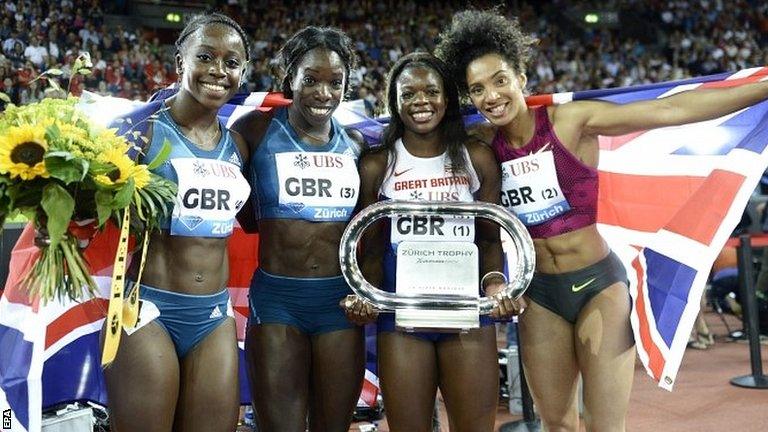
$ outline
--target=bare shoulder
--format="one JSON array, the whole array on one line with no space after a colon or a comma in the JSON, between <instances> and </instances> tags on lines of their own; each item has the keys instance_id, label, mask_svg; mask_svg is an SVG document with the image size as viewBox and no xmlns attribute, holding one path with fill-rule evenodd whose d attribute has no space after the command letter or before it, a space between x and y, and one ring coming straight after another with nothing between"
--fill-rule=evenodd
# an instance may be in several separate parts
<instances>
[{"instance_id":1,"label":"bare shoulder","mask_svg":"<svg viewBox=\"0 0 768 432\"><path fill-rule=\"evenodd\" d=\"M242 138L249 148L253 149L257 147L267 130L272 119L271 113L265 113L257 110L253 110L237 119L232 125L230 129Z\"/></svg>"},{"instance_id":2,"label":"bare shoulder","mask_svg":"<svg viewBox=\"0 0 768 432\"><path fill-rule=\"evenodd\" d=\"M495 164L497 163L493 150L489 144L474 137L471 136L465 143L468 153L473 165L477 166L479 164L486 164L490 163Z\"/></svg>"},{"instance_id":3,"label":"bare shoulder","mask_svg":"<svg viewBox=\"0 0 768 432\"><path fill-rule=\"evenodd\" d=\"M472 138L488 145L491 144L498 129L490 123L484 121L471 126L467 130L468 135Z\"/></svg>"},{"instance_id":4,"label":"bare shoulder","mask_svg":"<svg viewBox=\"0 0 768 432\"><path fill-rule=\"evenodd\" d=\"M362 176L383 177L383 176L388 164L388 153L386 149L380 147L378 148L370 148L365 151L360 158L359 169Z\"/></svg>"},{"instance_id":5,"label":"bare shoulder","mask_svg":"<svg viewBox=\"0 0 768 432\"><path fill-rule=\"evenodd\" d=\"M345 128L346 134L356 143L357 143L361 150L365 150L367 148L367 144L363 134L359 130L352 128Z\"/></svg>"}]
</instances>

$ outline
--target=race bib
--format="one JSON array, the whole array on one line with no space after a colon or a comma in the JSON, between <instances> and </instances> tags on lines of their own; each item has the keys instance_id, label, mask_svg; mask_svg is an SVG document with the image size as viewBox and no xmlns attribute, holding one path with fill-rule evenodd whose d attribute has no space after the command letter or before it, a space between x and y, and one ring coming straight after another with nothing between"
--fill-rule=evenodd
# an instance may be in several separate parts
<instances>
[{"instance_id":1,"label":"race bib","mask_svg":"<svg viewBox=\"0 0 768 432\"><path fill-rule=\"evenodd\" d=\"M557 178L553 155L552 151L545 151L502 163L502 177L501 200L502 205L514 212L517 217L527 226L533 226L543 223L564 213L570 209L570 205L563 194Z\"/></svg>"},{"instance_id":2,"label":"race bib","mask_svg":"<svg viewBox=\"0 0 768 432\"><path fill-rule=\"evenodd\" d=\"M226 237L231 234L236 215L247 199L251 189L237 165L225 161L196 158L180 158L170 160L178 178L178 187L177 202L174 208L170 226L171 235L202 237Z\"/></svg>"},{"instance_id":3,"label":"race bib","mask_svg":"<svg viewBox=\"0 0 768 432\"><path fill-rule=\"evenodd\" d=\"M391 244L397 244L403 241L450 241L473 242L475 238L475 227L474 218L469 216L431 215L420 216L411 215L407 216L396 216L391 218Z\"/></svg>"},{"instance_id":4,"label":"race bib","mask_svg":"<svg viewBox=\"0 0 768 432\"><path fill-rule=\"evenodd\" d=\"M311 152L287 152L275 154L278 182L280 208L300 214L303 219L313 221L345 221L350 218L357 202L360 182L355 159L349 155L333 153Z\"/></svg>"}]
</instances>

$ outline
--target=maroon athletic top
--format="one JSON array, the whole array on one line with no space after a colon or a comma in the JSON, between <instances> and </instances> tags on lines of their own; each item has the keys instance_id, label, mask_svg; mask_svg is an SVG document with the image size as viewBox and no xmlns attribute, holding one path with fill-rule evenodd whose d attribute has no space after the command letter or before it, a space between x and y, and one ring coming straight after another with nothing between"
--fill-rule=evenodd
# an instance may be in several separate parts
<instances>
[{"instance_id":1,"label":"maroon athletic top","mask_svg":"<svg viewBox=\"0 0 768 432\"><path fill-rule=\"evenodd\" d=\"M586 165L564 147L553 131L546 107L537 107L535 111L535 133L531 140L522 148L512 148L508 146L502 132L498 131L493 141L492 146L497 158L502 165L502 204L514 212L528 228L530 235L534 238L548 238L579 229L592 224L596 223L598 188L598 173L596 169Z\"/></svg>"}]
</instances>

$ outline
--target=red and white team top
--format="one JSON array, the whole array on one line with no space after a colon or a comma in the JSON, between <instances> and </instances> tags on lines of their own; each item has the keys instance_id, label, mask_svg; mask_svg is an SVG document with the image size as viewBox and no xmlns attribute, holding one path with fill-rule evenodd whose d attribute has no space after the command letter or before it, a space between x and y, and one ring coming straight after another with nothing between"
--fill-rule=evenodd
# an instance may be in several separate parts
<instances>
[{"instance_id":1,"label":"red and white team top","mask_svg":"<svg viewBox=\"0 0 768 432\"><path fill-rule=\"evenodd\" d=\"M424 158L411 155L399 138L395 144L395 157L390 156L387 174L380 188L380 196L384 199L415 201L474 202L474 194L478 189L480 184L466 148L463 150L466 162L466 172L454 173L447 152L435 157ZM407 216L393 217L391 221L391 243L395 245L402 241L474 241L474 218L433 215L431 216Z\"/></svg>"}]
</instances>

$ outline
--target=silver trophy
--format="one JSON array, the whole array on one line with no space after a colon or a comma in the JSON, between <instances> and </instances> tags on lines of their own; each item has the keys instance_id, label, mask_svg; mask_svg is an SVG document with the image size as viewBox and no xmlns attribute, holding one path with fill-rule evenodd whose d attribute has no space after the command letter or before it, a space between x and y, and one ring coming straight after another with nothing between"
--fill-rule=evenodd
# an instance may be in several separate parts
<instances>
[{"instance_id":1,"label":"silver trophy","mask_svg":"<svg viewBox=\"0 0 768 432\"><path fill-rule=\"evenodd\" d=\"M381 312L396 312L396 327L407 331L420 330L463 331L479 327L479 315L490 314L496 303L492 297L478 297L479 278L477 246L467 242L401 242L397 249L397 293L384 291L370 284L362 275L357 260L357 244L366 228L378 219L387 217L444 215L458 217L479 217L494 221L509 235L512 248L506 252L516 259L510 259L508 271L509 281L502 294L516 300L525 292L533 276L535 265L535 256L533 242L524 225L512 213L500 206L491 203L437 202L428 201L416 202L390 200L376 203L364 209L351 220L342 237L340 247L340 263L343 276L356 295L374 306Z\"/></svg>"}]
</instances>

